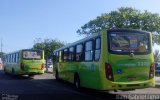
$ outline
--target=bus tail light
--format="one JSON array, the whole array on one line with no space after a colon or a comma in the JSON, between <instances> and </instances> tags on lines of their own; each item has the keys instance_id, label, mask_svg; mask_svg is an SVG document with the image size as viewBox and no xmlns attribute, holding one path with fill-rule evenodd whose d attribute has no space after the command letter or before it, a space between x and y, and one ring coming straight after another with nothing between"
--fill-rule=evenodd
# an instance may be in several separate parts
<instances>
[{"instance_id":1,"label":"bus tail light","mask_svg":"<svg viewBox=\"0 0 160 100\"><path fill-rule=\"evenodd\" d=\"M151 64L150 66L149 79L153 78L154 76L154 64Z\"/></svg>"},{"instance_id":2,"label":"bus tail light","mask_svg":"<svg viewBox=\"0 0 160 100\"><path fill-rule=\"evenodd\" d=\"M41 70L45 69L44 68L44 64L41 64Z\"/></svg>"},{"instance_id":3,"label":"bus tail light","mask_svg":"<svg viewBox=\"0 0 160 100\"><path fill-rule=\"evenodd\" d=\"M20 63L20 66L21 70L24 70L24 64L22 63Z\"/></svg>"},{"instance_id":4,"label":"bus tail light","mask_svg":"<svg viewBox=\"0 0 160 100\"><path fill-rule=\"evenodd\" d=\"M112 68L110 64L106 63L105 66L105 68L106 78L112 81L114 80L113 75Z\"/></svg>"}]
</instances>

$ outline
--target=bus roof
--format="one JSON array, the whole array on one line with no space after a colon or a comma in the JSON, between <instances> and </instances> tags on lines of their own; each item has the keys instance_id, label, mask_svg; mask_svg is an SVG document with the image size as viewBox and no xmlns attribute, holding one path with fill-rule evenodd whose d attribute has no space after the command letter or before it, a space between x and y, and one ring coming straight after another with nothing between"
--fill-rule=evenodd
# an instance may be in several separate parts
<instances>
[{"instance_id":1,"label":"bus roof","mask_svg":"<svg viewBox=\"0 0 160 100\"><path fill-rule=\"evenodd\" d=\"M123 32L123 31L136 32L149 33L150 33L150 32L138 29L133 29L121 28L117 28L113 29L109 29L108 31Z\"/></svg>"},{"instance_id":2,"label":"bus roof","mask_svg":"<svg viewBox=\"0 0 160 100\"><path fill-rule=\"evenodd\" d=\"M58 49L54 50L54 52L61 50L62 50L69 47L74 46L77 44L79 44L91 39L96 37L101 35L99 34L101 33L96 33L94 34L93 34L85 38L79 40L75 42L67 44L67 45Z\"/></svg>"},{"instance_id":3,"label":"bus roof","mask_svg":"<svg viewBox=\"0 0 160 100\"><path fill-rule=\"evenodd\" d=\"M39 49L23 49L15 51L8 53L4 54L6 55L16 53L17 53L23 50L41 50Z\"/></svg>"},{"instance_id":4,"label":"bus roof","mask_svg":"<svg viewBox=\"0 0 160 100\"><path fill-rule=\"evenodd\" d=\"M84 42L88 40L96 37L101 35L101 33L95 33L87 37L72 43L69 43L69 44L65 46L60 48L53 51L54 52L65 49L66 48L73 46L77 44L83 43ZM112 28L114 29L110 29L106 31L107 33L107 31L110 32L114 31L119 32L125 31L134 32L141 32L151 34L149 32L141 30L136 29L132 29L120 28Z\"/></svg>"}]
</instances>

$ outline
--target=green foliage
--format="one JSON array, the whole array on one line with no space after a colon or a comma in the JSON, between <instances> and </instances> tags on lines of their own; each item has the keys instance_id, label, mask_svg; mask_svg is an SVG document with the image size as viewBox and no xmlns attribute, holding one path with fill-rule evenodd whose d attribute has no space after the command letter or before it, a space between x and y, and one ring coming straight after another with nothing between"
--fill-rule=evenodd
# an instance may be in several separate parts
<instances>
[{"instance_id":1,"label":"green foliage","mask_svg":"<svg viewBox=\"0 0 160 100\"><path fill-rule=\"evenodd\" d=\"M159 50L155 50L154 53L154 61L156 62L160 61L160 55Z\"/></svg>"},{"instance_id":2,"label":"green foliage","mask_svg":"<svg viewBox=\"0 0 160 100\"><path fill-rule=\"evenodd\" d=\"M99 16L95 19L90 21L83 26L79 29L78 28L77 33L81 35L82 34L89 35L95 33L100 32L100 30L106 28L104 29L119 28L125 28L138 29L147 31L151 32L158 33L158 35L153 36L153 42L156 43L160 44L160 35L159 37L160 29L160 18L159 14L155 13L148 12L147 10L143 12L140 12L140 11L130 7L121 7L116 11L112 11L109 13L105 13L100 16Z\"/></svg>"},{"instance_id":3,"label":"green foliage","mask_svg":"<svg viewBox=\"0 0 160 100\"><path fill-rule=\"evenodd\" d=\"M153 43L158 43L156 44L160 45L160 35L158 34L153 34L152 36L153 40Z\"/></svg>"},{"instance_id":4,"label":"green foliage","mask_svg":"<svg viewBox=\"0 0 160 100\"><path fill-rule=\"evenodd\" d=\"M42 42L39 42L34 44L33 47L35 49L39 49L44 50L45 54L45 59L46 59L50 58L54 50L59 48L63 46L64 46L64 42L59 41L55 39L54 40L50 39L46 39Z\"/></svg>"}]
</instances>

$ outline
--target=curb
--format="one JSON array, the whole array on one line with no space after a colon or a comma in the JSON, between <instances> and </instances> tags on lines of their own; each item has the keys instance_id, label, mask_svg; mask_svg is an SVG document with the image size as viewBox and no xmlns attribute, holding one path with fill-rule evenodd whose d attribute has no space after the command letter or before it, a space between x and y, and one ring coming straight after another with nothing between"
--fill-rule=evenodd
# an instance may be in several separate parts
<instances>
[{"instance_id":1,"label":"curb","mask_svg":"<svg viewBox=\"0 0 160 100\"><path fill-rule=\"evenodd\" d=\"M156 87L160 88L160 77L159 76L155 76L155 83L156 81L155 87L158 88Z\"/></svg>"},{"instance_id":2,"label":"curb","mask_svg":"<svg viewBox=\"0 0 160 100\"><path fill-rule=\"evenodd\" d=\"M156 82L155 87L156 87L160 88L160 83L158 82Z\"/></svg>"},{"instance_id":3,"label":"curb","mask_svg":"<svg viewBox=\"0 0 160 100\"><path fill-rule=\"evenodd\" d=\"M52 74L54 73L49 71L45 71L43 72Z\"/></svg>"}]
</instances>

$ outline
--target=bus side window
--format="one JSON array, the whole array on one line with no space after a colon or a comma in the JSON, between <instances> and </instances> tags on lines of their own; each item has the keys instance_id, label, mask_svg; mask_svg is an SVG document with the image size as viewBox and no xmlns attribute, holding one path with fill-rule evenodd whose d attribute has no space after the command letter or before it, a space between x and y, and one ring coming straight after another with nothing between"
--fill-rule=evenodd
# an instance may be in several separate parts
<instances>
[{"instance_id":1,"label":"bus side window","mask_svg":"<svg viewBox=\"0 0 160 100\"><path fill-rule=\"evenodd\" d=\"M17 53L15 53L15 63L17 63Z\"/></svg>"},{"instance_id":2,"label":"bus side window","mask_svg":"<svg viewBox=\"0 0 160 100\"><path fill-rule=\"evenodd\" d=\"M8 55L7 60L8 58L8 63L10 63L10 55Z\"/></svg>"},{"instance_id":3,"label":"bus side window","mask_svg":"<svg viewBox=\"0 0 160 100\"><path fill-rule=\"evenodd\" d=\"M53 61L54 63L59 61L59 58L58 51L57 51L53 53Z\"/></svg>"},{"instance_id":4,"label":"bus side window","mask_svg":"<svg viewBox=\"0 0 160 100\"><path fill-rule=\"evenodd\" d=\"M18 53L16 53L16 63L18 63Z\"/></svg>"},{"instance_id":5,"label":"bus side window","mask_svg":"<svg viewBox=\"0 0 160 100\"><path fill-rule=\"evenodd\" d=\"M17 58L18 62L17 60L18 64L20 59L20 54L18 52L17 54Z\"/></svg>"},{"instance_id":6,"label":"bus side window","mask_svg":"<svg viewBox=\"0 0 160 100\"><path fill-rule=\"evenodd\" d=\"M95 59L94 57L95 61L98 61L99 60L101 51L100 52L101 46L101 39L100 38L96 38L95 41L95 57L94 55Z\"/></svg>"},{"instance_id":7,"label":"bus side window","mask_svg":"<svg viewBox=\"0 0 160 100\"><path fill-rule=\"evenodd\" d=\"M53 55L53 61L54 63L58 61L57 60L56 52L54 52Z\"/></svg>"},{"instance_id":8,"label":"bus side window","mask_svg":"<svg viewBox=\"0 0 160 100\"><path fill-rule=\"evenodd\" d=\"M92 61L93 59L93 41L91 39L89 42L88 40L85 44L85 61Z\"/></svg>"},{"instance_id":9,"label":"bus side window","mask_svg":"<svg viewBox=\"0 0 160 100\"><path fill-rule=\"evenodd\" d=\"M12 54L12 63L14 63L14 54Z\"/></svg>"},{"instance_id":10,"label":"bus side window","mask_svg":"<svg viewBox=\"0 0 160 100\"><path fill-rule=\"evenodd\" d=\"M17 63L17 53L15 53L15 63Z\"/></svg>"},{"instance_id":11,"label":"bus side window","mask_svg":"<svg viewBox=\"0 0 160 100\"><path fill-rule=\"evenodd\" d=\"M64 49L63 52L63 60L64 62L68 61L68 49Z\"/></svg>"},{"instance_id":12,"label":"bus side window","mask_svg":"<svg viewBox=\"0 0 160 100\"><path fill-rule=\"evenodd\" d=\"M15 52L13 55L13 63L15 63Z\"/></svg>"},{"instance_id":13,"label":"bus side window","mask_svg":"<svg viewBox=\"0 0 160 100\"><path fill-rule=\"evenodd\" d=\"M10 55L6 55L9 57L7 57L8 61L9 64L10 62Z\"/></svg>"},{"instance_id":14,"label":"bus side window","mask_svg":"<svg viewBox=\"0 0 160 100\"><path fill-rule=\"evenodd\" d=\"M7 55L5 55L4 63L5 62L6 64L7 60Z\"/></svg>"},{"instance_id":15,"label":"bus side window","mask_svg":"<svg viewBox=\"0 0 160 100\"><path fill-rule=\"evenodd\" d=\"M83 46L84 45L80 44L76 46L76 61L82 61L83 59Z\"/></svg>"},{"instance_id":16,"label":"bus side window","mask_svg":"<svg viewBox=\"0 0 160 100\"><path fill-rule=\"evenodd\" d=\"M13 55L13 63L15 63L15 52Z\"/></svg>"},{"instance_id":17,"label":"bus side window","mask_svg":"<svg viewBox=\"0 0 160 100\"><path fill-rule=\"evenodd\" d=\"M69 53L68 60L70 61L74 61L74 47L70 47L69 49Z\"/></svg>"},{"instance_id":18,"label":"bus side window","mask_svg":"<svg viewBox=\"0 0 160 100\"><path fill-rule=\"evenodd\" d=\"M11 63L13 63L13 54L11 54Z\"/></svg>"},{"instance_id":19,"label":"bus side window","mask_svg":"<svg viewBox=\"0 0 160 100\"><path fill-rule=\"evenodd\" d=\"M10 54L10 63L12 63L12 54Z\"/></svg>"},{"instance_id":20,"label":"bus side window","mask_svg":"<svg viewBox=\"0 0 160 100\"><path fill-rule=\"evenodd\" d=\"M57 50L56 55L56 61L59 62L59 52Z\"/></svg>"},{"instance_id":21,"label":"bus side window","mask_svg":"<svg viewBox=\"0 0 160 100\"><path fill-rule=\"evenodd\" d=\"M11 54L9 54L8 60L9 58L9 63L11 63Z\"/></svg>"}]
</instances>

